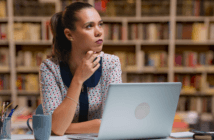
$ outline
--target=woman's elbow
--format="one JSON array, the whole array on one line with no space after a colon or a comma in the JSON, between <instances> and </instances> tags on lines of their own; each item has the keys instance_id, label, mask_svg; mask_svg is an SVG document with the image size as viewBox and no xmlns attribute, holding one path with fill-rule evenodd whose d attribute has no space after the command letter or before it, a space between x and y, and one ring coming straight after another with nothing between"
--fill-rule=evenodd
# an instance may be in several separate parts
<instances>
[{"instance_id":1,"label":"woman's elbow","mask_svg":"<svg viewBox=\"0 0 214 140\"><path fill-rule=\"evenodd\" d=\"M59 130L52 129L51 134L58 136L63 136L64 134L65 133Z\"/></svg>"},{"instance_id":2,"label":"woman's elbow","mask_svg":"<svg viewBox=\"0 0 214 140\"><path fill-rule=\"evenodd\" d=\"M63 136L65 132L63 131L65 130L61 129L60 128L56 123L55 125L52 121L52 133L55 135L59 136Z\"/></svg>"}]
</instances>

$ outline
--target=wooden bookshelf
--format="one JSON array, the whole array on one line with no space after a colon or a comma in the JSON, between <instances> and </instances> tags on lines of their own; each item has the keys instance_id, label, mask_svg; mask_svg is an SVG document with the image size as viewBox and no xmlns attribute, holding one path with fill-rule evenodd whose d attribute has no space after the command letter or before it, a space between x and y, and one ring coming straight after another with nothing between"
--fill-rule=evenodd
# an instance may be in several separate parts
<instances>
[{"instance_id":1,"label":"wooden bookshelf","mask_svg":"<svg viewBox=\"0 0 214 140\"><path fill-rule=\"evenodd\" d=\"M185 51L196 51L197 53L201 51L206 52L210 50L214 50L211 45L214 45L214 40L210 39L210 33L209 31L210 27L214 22L214 16L205 14L196 16L178 14L179 12L178 0L164 0L165 3L169 2L169 11L164 12L169 14L158 15L153 13L149 13L148 9L148 5L142 5L147 1L143 0L134 0L135 5L135 16L108 16L108 14L102 17L105 25L109 24L109 28L114 27L117 23L121 28L118 34L122 38L116 37L118 39L104 39L104 52L114 54L120 52L126 53L131 52L135 54L135 65L127 65L123 68L122 77L123 83L128 82L129 77L131 74L140 75L145 75L149 74L154 75L162 75L167 79L166 82L173 82L176 75L189 75L191 79L195 75L201 75L201 82L199 90L189 89L191 90L186 90L182 89L181 94L182 97L196 97L198 102L197 107L197 112L202 115L202 97L207 96L212 98L212 110L211 114L214 115L214 90L210 88L207 79L209 75L214 74L214 65L212 64L207 65L190 67L186 66L175 66L174 63L177 52L183 53ZM39 40L35 41L25 40L14 40L14 34L8 34L8 40L0 40L0 48L8 48L10 62L10 66L0 67L0 74L10 73L10 90L0 91L0 95L11 95L11 99L13 102L13 108L17 103L17 98L19 95L24 96L33 95L38 96L40 92L36 91L29 92L17 90L16 83L17 75L21 73L28 74L34 73L38 74L39 68L38 66L32 66L28 67L22 66L17 66L17 56L19 51L45 51L41 48L51 48L52 42L51 37L47 38L46 25L50 17L46 16L15 16L13 6L15 0L6 0L7 4L6 8L7 12L6 17L0 17L0 24L4 23L8 24L8 32L13 33L14 31L14 23L36 23L41 25L41 34ZM203 23L207 29L206 36L208 37L203 41L197 41L190 39L177 39L177 28L178 24L186 24L186 23L190 24L199 23ZM153 52L162 51L167 54L167 66L157 67L151 65L145 57L149 54L151 50ZM147 25L151 27L152 32L156 29L161 29L158 24L162 24L167 25L168 31L167 37L164 39L157 35L149 37L143 33L144 29ZM128 30L133 24L137 24L138 35L136 35L139 39L130 39L129 37L133 30ZM55 12L58 12L62 10L62 1L58 0L55 0ZM95 0L88 0L89 4L95 5ZM142 51L145 53L142 57ZM108 29L109 33L112 29ZM185 9L181 8L181 11Z\"/></svg>"}]
</instances>

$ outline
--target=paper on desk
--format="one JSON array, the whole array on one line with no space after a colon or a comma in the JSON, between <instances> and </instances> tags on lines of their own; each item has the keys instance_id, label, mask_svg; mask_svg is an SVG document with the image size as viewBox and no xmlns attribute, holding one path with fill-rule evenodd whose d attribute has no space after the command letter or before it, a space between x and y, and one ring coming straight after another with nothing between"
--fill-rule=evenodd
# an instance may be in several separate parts
<instances>
[{"instance_id":1,"label":"paper on desk","mask_svg":"<svg viewBox=\"0 0 214 140\"><path fill-rule=\"evenodd\" d=\"M193 138L193 134L195 133L189 132L174 132L176 133L172 133L171 132L170 137L179 138Z\"/></svg>"}]
</instances>

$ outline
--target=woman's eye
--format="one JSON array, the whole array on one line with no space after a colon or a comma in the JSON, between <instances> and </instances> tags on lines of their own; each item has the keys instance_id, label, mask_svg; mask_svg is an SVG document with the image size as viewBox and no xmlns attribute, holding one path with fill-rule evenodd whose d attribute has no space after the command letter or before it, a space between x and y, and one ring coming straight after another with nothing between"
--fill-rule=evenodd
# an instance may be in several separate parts
<instances>
[{"instance_id":1,"label":"woman's eye","mask_svg":"<svg viewBox=\"0 0 214 140\"><path fill-rule=\"evenodd\" d=\"M89 25L87 26L85 27L88 28L92 27L93 26Z\"/></svg>"},{"instance_id":2,"label":"woman's eye","mask_svg":"<svg viewBox=\"0 0 214 140\"><path fill-rule=\"evenodd\" d=\"M103 26L104 23L100 23L100 26Z\"/></svg>"}]
</instances>

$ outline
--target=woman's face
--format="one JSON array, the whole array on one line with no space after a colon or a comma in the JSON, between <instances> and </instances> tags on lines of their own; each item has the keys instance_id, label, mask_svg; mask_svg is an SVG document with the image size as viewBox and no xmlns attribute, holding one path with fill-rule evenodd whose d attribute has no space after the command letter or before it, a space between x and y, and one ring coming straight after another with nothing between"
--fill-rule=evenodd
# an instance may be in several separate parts
<instances>
[{"instance_id":1,"label":"woman's face","mask_svg":"<svg viewBox=\"0 0 214 140\"><path fill-rule=\"evenodd\" d=\"M75 23L76 27L76 31L72 31L72 36L73 40L72 43L72 47L78 46L79 47L75 49L81 49L85 53L90 50L95 51L93 52L98 52L102 51L103 43L104 36L103 23L99 14L94 8L85 8L87 9L82 9L82 10L76 13L76 16L79 20Z\"/></svg>"}]
</instances>

